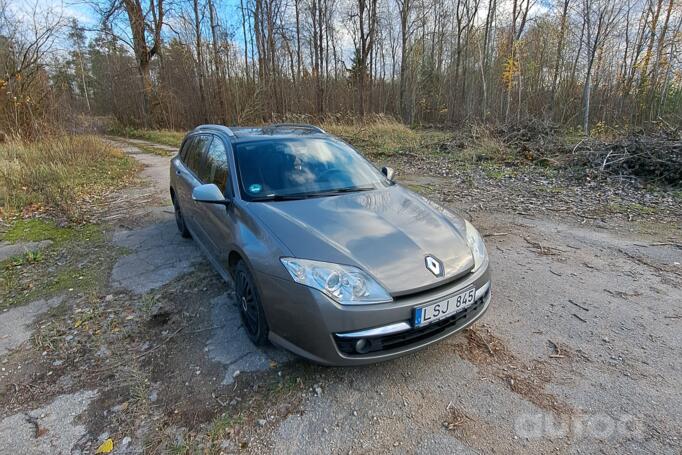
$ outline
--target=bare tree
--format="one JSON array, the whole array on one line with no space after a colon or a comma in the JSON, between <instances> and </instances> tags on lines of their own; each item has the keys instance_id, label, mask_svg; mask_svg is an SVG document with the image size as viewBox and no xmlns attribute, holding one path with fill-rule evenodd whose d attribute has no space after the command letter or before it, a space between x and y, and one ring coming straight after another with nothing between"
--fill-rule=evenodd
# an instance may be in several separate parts
<instances>
[{"instance_id":1,"label":"bare tree","mask_svg":"<svg viewBox=\"0 0 682 455\"><path fill-rule=\"evenodd\" d=\"M34 75L55 92L69 109L114 115L122 122L149 126L190 127L201 122L257 122L302 115L320 118L337 115L379 113L400 117L405 123L445 123L455 125L471 121L508 122L534 118L551 119L568 126L579 126L587 133L594 120L642 126L659 118L679 124L682 99L682 63L678 54L682 44L682 10L676 0L553 0L554 7L544 10L548 0L252 0L233 2L198 0L170 3L166 0L90 0L100 7L102 26L76 39L66 39L67 52L48 56L41 53L37 63L20 70L21 82L11 76L23 59L10 60L0 83L11 87L12 95ZM11 33L0 39L0 59L17 54ZM17 111L8 100L8 112L28 113L26 102ZM139 84L141 96L130 96L130 90ZM13 43L4 51L2 38Z\"/></svg>"},{"instance_id":2,"label":"bare tree","mask_svg":"<svg viewBox=\"0 0 682 455\"><path fill-rule=\"evenodd\" d=\"M612 30L612 26L620 14L623 6L619 6L617 0L583 0L582 5L582 13L585 29L585 50L586 54L587 66L583 88L583 131L587 136L590 130L590 107L592 83L592 72L597 52L604 44Z\"/></svg>"},{"instance_id":3,"label":"bare tree","mask_svg":"<svg viewBox=\"0 0 682 455\"><path fill-rule=\"evenodd\" d=\"M365 94L366 82L369 68L368 63L368 59L373 49L376 32L377 20L377 4L378 0L357 0L356 5L356 10L350 15L356 22L357 36L355 46L355 50L353 66L358 88L358 113L362 118L365 114Z\"/></svg>"},{"instance_id":4,"label":"bare tree","mask_svg":"<svg viewBox=\"0 0 682 455\"><path fill-rule=\"evenodd\" d=\"M162 30L165 15L164 0L150 0L144 8L140 0L122 0L111 3L104 11L102 22L105 24L112 20L119 10L123 8L127 16L128 24L132 37L131 45L133 49L142 83L143 101L143 120L146 126L151 126L158 120L157 105L154 99L155 95L155 89L152 76L151 67L152 59L161 51L162 37Z\"/></svg>"}]
</instances>

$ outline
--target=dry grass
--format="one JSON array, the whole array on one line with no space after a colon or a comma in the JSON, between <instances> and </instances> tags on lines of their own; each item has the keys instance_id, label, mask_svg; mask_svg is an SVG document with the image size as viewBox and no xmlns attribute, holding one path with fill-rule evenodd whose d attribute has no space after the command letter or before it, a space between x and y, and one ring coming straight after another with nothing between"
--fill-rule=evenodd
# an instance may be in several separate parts
<instances>
[{"instance_id":1,"label":"dry grass","mask_svg":"<svg viewBox=\"0 0 682 455\"><path fill-rule=\"evenodd\" d=\"M450 133L442 131L412 129L394 120L386 118L380 118L369 121L350 123L324 122L321 127L330 133L343 139L368 155L389 155L402 152L416 152L425 153L442 151L452 137Z\"/></svg>"},{"instance_id":2,"label":"dry grass","mask_svg":"<svg viewBox=\"0 0 682 455\"><path fill-rule=\"evenodd\" d=\"M0 218L9 218L18 214L45 211L56 211L58 215L74 220L85 203L95 200L112 191L125 185L134 175L138 166L135 161L116 148L94 136L59 136L35 142L11 141L0 145Z\"/></svg>"},{"instance_id":3,"label":"dry grass","mask_svg":"<svg viewBox=\"0 0 682 455\"><path fill-rule=\"evenodd\" d=\"M356 147L362 152L370 156L380 156L403 152L433 152L444 151L452 138L452 134L445 131L413 129L393 119L382 116L369 117L362 121L358 120L352 121L333 119L325 120L319 125L326 131L341 138ZM122 137L146 140L150 142L178 147L187 132L182 131L160 130L148 130L120 127L115 127L109 130L110 134ZM311 120L305 119L287 119L294 122L305 122ZM134 145L154 153L158 152L136 144Z\"/></svg>"},{"instance_id":4,"label":"dry grass","mask_svg":"<svg viewBox=\"0 0 682 455\"><path fill-rule=\"evenodd\" d=\"M163 130L151 130L139 129L128 127L122 127L118 126L110 129L108 132L113 135L127 138L140 139L159 144L175 147L179 147L187 132L185 131Z\"/></svg>"}]
</instances>

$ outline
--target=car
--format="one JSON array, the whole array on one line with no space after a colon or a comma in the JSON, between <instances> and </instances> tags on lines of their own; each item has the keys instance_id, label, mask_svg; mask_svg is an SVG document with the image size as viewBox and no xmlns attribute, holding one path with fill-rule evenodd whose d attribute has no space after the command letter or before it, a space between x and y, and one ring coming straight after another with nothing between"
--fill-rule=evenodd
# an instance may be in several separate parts
<instances>
[{"instance_id":1,"label":"car","mask_svg":"<svg viewBox=\"0 0 682 455\"><path fill-rule=\"evenodd\" d=\"M171 159L170 192L180 235L194 239L219 274L234 287L235 299L246 334L256 346L272 343L319 364L341 366L366 364L391 359L423 348L469 326L486 312L491 300L490 264L482 237L469 221L396 183L393 169L385 167L379 170L350 145L315 126L299 124L275 124L262 127L227 127L219 125L200 125L186 135L177 155Z\"/></svg>"}]
</instances>

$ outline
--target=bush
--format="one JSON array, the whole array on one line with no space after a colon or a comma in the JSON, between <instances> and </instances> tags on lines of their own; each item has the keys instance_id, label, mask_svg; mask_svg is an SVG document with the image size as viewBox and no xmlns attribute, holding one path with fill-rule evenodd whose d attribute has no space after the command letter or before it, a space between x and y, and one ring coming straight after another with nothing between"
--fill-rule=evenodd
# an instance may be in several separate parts
<instances>
[{"instance_id":1,"label":"bush","mask_svg":"<svg viewBox=\"0 0 682 455\"><path fill-rule=\"evenodd\" d=\"M87 198L95 200L127 183L135 173L138 166L134 160L108 143L94 136L59 136L31 143L16 140L0 144L0 219L15 215L19 212L56 211L58 215L71 219L76 219L82 211L81 203Z\"/></svg>"}]
</instances>

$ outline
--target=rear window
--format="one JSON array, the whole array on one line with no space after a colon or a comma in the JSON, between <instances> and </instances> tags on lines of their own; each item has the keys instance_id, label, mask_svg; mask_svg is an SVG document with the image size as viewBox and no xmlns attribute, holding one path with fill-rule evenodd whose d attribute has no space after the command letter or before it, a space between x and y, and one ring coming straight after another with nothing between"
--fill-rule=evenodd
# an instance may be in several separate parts
<instances>
[{"instance_id":1,"label":"rear window","mask_svg":"<svg viewBox=\"0 0 682 455\"><path fill-rule=\"evenodd\" d=\"M191 138L192 142L188 147L183 161L188 168L200 179L200 174L205 152L208 144L211 139L211 137L207 135L200 135Z\"/></svg>"},{"instance_id":2,"label":"rear window","mask_svg":"<svg viewBox=\"0 0 682 455\"><path fill-rule=\"evenodd\" d=\"M205 183L212 183L216 185L223 191L226 187L228 172L228 166L226 150L223 142L219 137L214 137L205 156L205 162L200 171L200 179Z\"/></svg>"},{"instance_id":3,"label":"rear window","mask_svg":"<svg viewBox=\"0 0 682 455\"><path fill-rule=\"evenodd\" d=\"M180 159L184 162L186 162L186 157L188 153L188 150L191 146L195 138L195 136L191 136L185 140L180 151L179 156L180 154Z\"/></svg>"}]
</instances>

